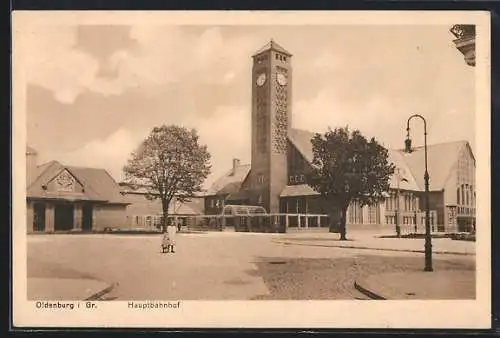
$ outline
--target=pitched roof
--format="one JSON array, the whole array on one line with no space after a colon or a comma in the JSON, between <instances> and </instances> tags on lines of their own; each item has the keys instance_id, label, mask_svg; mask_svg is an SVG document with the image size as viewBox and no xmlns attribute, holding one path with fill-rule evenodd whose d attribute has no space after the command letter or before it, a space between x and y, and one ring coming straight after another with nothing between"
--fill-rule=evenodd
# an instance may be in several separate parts
<instances>
[{"instance_id":1,"label":"pitched roof","mask_svg":"<svg viewBox=\"0 0 500 338\"><path fill-rule=\"evenodd\" d=\"M392 175L389 183L391 188L395 189L398 188L402 190L412 190L416 191L420 189L410 169L404 159L402 152L397 150L388 149L388 161L394 164L396 168L395 173ZM399 170L399 176L398 173L398 168Z\"/></svg>"},{"instance_id":2,"label":"pitched roof","mask_svg":"<svg viewBox=\"0 0 500 338\"><path fill-rule=\"evenodd\" d=\"M105 169L97 168L88 168L68 166L66 168L82 183L85 189L85 194L93 199L101 200L105 200L111 203L124 203L124 200L120 192L120 188L116 182L112 177Z\"/></svg>"},{"instance_id":3,"label":"pitched roof","mask_svg":"<svg viewBox=\"0 0 500 338\"><path fill-rule=\"evenodd\" d=\"M430 190L434 191L443 189L449 174L453 166L457 160L461 149L468 144L466 140L428 145L428 169L430 177ZM424 146L414 148L412 153L407 153L399 149L389 149L389 161L395 165L400 171L399 188L403 190L424 190L424 174L425 170L424 151ZM310 164L313 159L313 153L311 140L315 133L309 131L291 128L288 137L290 141ZM396 174L391 177L390 188L397 188L398 184L398 179ZM403 181L403 177L407 182Z\"/></svg>"},{"instance_id":4,"label":"pitched roof","mask_svg":"<svg viewBox=\"0 0 500 338\"><path fill-rule=\"evenodd\" d=\"M292 54L285 49L280 45L277 43L272 39L268 42L268 43L258 50L254 55L255 56L260 54L266 51L270 50L274 50L280 52L289 56L292 56Z\"/></svg>"},{"instance_id":5,"label":"pitched roof","mask_svg":"<svg viewBox=\"0 0 500 338\"><path fill-rule=\"evenodd\" d=\"M56 161L52 161L37 167L38 175L32 184L28 188L27 197L44 198L61 198L71 200L84 200L105 201L109 203L125 203L120 192L119 186L106 170L97 168L86 168L70 166L65 166ZM64 170L67 170L84 188L84 193L50 192L42 188L47 184Z\"/></svg>"},{"instance_id":6,"label":"pitched roof","mask_svg":"<svg viewBox=\"0 0 500 338\"><path fill-rule=\"evenodd\" d=\"M315 133L309 131L298 129L291 128L289 132L288 138L290 141L308 162L311 163L313 160L313 152L311 140L314 137Z\"/></svg>"},{"instance_id":7,"label":"pitched roof","mask_svg":"<svg viewBox=\"0 0 500 338\"><path fill-rule=\"evenodd\" d=\"M173 215L199 215L200 213L196 208L191 202L186 202L182 203L176 200L174 200L169 206L169 213Z\"/></svg>"},{"instance_id":8,"label":"pitched roof","mask_svg":"<svg viewBox=\"0 0 500 338\"><path fill-rule=\"evenodd\" d=\"M248 175L250 171L251 165L240 165L236 166L234 173L232 168L225 174L213 183L211 187L207 191L205 195L206 196L221 194L231 194L235 193L239 191L243 182Z\"/></svg>"},{"instance_id":9,"label":"pitched roof","mask_svg":"<svg viewBox=\"0 0 500 338\"><path fill-rule=\"evenodd\" d=\"M429 190L434 191L443 189L445 185L452 167L456 164L461 150L468 145L467 141L462 140L460 141L441 143L428 146L427 150L428 154ZM407 153L401 150L399 150L405 162L408 166L420 190L424 190L425 155L424 146L415 147L411 153Z\"/></svg>"}]
</instances>

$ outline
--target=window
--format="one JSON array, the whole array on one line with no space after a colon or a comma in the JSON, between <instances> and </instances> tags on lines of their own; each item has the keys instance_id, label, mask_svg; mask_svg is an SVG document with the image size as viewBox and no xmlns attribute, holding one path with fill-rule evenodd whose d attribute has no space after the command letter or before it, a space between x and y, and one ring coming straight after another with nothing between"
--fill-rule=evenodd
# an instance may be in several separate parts
<instances>
[{"instance_id":1,"label":"window","mask_svg":"<svg viewBox=\"0 0 500 338\"><path fill-rule=\"evenodd\" d=\"M294 183L294 180L295 176L289 176L289 179L290 183Z\"/></svg>"},{"instance_id":2,"label":"window","mask_svg":"<svg viewBox=\"0 0 500 338\"><path fill-rule=\"evenodd\" d=\"M379 222L379 218L378 205L370 205L368 211L368 223L373 224L378 224Z\"/></svg>"},{"instance_id":3,"label":"window","mask_svg":"<svg viewBox=\"0 0 500 338\"><path fill-rule=\"evenodd\" d=\"M276 60L279 60L279 54L275 54Z\"/></svg>"},{"instance_id":4,"label":"window","mask_svg":"<svg viewBox=\"0 0 500 338\"><path fill-rule=\"evenodd\" d=\"M461 204L460 201L460 188L457 188L457 204Z\"/></svg>"},{"instance_id":5,"label":"window","mask_svg":"<svg viewBox=\"0 0 500 338\"><path fill-rule=\"evenodd\" d=\"M262 174L258 174L257 179L257 180L259 184L263 184L264 182L264 175Z\"/></svg>"}]
</instances>

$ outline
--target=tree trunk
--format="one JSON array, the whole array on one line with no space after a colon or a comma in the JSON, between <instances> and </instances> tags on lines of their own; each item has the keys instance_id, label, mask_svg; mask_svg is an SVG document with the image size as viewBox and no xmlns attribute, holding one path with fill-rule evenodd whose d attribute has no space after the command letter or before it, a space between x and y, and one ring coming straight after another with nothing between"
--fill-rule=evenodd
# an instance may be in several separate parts
<instances>
[{"instance_id":1,"label":"tree trunk","mask_svg":"<svg viewBox=\"0 0 500 338\"><path fill-rule=\"evenodd\" d=\"M330 211L329 216L329 232L332 233L336 233L339 231L338 226L338 212L336 211Z\"/></svg>"},{"instance_id":2,"label":"tree trunk","mask_svg":"<svg viewBox=\"0 0 500 338\"><path fill-rule=\"evenodd\" d=\"M168 221L168 217L169 201L163 200L162 201L162 207L163 217L161 227L162 225L162 232L165 232L167 229Z\"/></svg>"},{"instance_id":3,"label":"tree trunk","mask_svg":"<svg viewBox=\"0 0 500 338\"><path fill-rule=\"evenodd\" d=\"M346 235L346 215L348 207L348 203L347 205L342 206L340 218L340 240L347 240Z\"/></svg>"}]
</instances>

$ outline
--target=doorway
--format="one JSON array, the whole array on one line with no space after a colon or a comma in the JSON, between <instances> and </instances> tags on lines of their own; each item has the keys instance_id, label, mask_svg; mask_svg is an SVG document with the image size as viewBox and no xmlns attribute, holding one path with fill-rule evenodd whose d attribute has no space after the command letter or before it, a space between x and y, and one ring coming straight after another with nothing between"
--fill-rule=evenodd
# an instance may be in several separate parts
<instances>
[{"instance_id":1,"label":"doorway","mask_svg":"<svg viewBox=\"0 0 500 338\"><path fill-rule=\"evenodd\" d=\"M54 212L54 231L68 231L73 229L74 217L74 204L56 204Z\"/></svg>"},{"instance_id":2,"label":"doorway","mask_svg":"<svg viewBox=\"0 0 500 338\"><path fill-rule=\"evenodd\" d=\"M82 231L91 231L92 229L93 223L92 225L93 217L93 206L89 204L84 204L82 210Z\"/></svg>"},{"instance_id":3,"label":"doorway","mask_svg":"<svg viewBox=\"0 0 500 338\"><path fill-rule=\"evenodd\" d=\"M34 203L33 209L34 213L33 224L33 231L45 231L45 207L46 209L45 203Z\"/></svg>"}]
</instances>

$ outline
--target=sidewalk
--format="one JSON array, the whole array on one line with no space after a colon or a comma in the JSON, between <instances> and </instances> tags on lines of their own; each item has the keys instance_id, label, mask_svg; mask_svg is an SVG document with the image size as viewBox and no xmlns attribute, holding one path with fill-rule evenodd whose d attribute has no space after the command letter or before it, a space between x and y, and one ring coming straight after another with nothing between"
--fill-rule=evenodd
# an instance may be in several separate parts
<instances>
[{"instance_id":1,"label":"sidewalk","mask_svg":"<svg viewBox=\"0 0 500 338\"><path fill-rule=\"evenodd\" d=\"M400 300L416 299L414 300L435 299L475 299L476 286L475 279L475 271L462 270L452 271L450 270L446 271L420 272L403 272L379 274L375 274L359 280L355 281L355 288L372 299Z\"/></svg>"},{"instance_id":2,"label":"sidewalk","mask_svg":"<svg viewBox=\"0 0 500 338\"><path fill-rule=\"evenodd\" d=\"M287 234L274 240L274 242L291 245L299 245L323 247L336 247L341 248L377 250L386 251L396 251L422 253L424 252L424 239L386 238L378 238L379 234L363 232L347 234L348 241L339 241L339 234L329 233L301 233ZM476 252L475 242L460 241L447 238L432 238L433 254L448 254L474 256Z\"/></svg>"},{"instance_id":3,"label":"sidewalk","mask_svg":"<svg viewBox=\"0 0 500 338\"><path fill-rule=\"evenodd\" d=\"M105 294L111 291L116 285L112 285L93 279L71 278L34 278L27 278L28 300L97 300Z\"/></svg>"}]
</instances>

